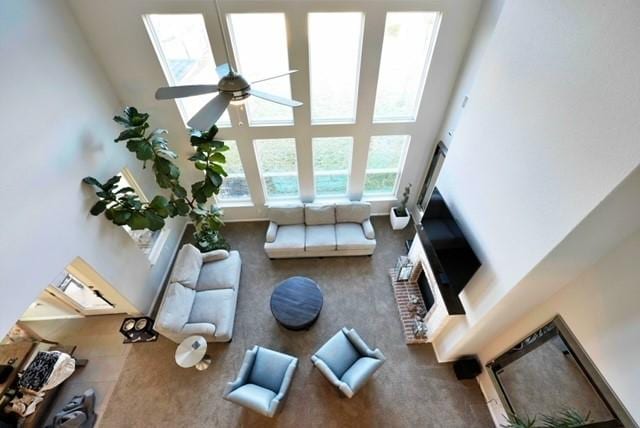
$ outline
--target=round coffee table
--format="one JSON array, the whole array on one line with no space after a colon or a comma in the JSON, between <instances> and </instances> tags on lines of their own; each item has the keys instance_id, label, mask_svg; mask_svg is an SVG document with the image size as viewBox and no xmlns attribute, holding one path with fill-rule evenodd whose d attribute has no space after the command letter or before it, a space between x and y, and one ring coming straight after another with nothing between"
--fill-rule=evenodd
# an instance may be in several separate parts
<instances>
[{"instance_id":1,"label":"round coffee table","mask_svg":"<svg viewBox=\"0 0 640 428\"><path fill-rule=\"evenodd\" d=\"M306 277L298 276L286 279L277 286L272 294L270 304L272 313L275 319L284 327L291 330L301 330L310 328L318 318L323 305L323 294L316 282Z\"/></svg>"},{"instance_id":2,"label":"round coffee table","mask_svg":"<svg viewBox=\"0 0 640 428\"><path fill-rule=\"evenodd\" d=\"M211 359L206 353L207 347L207 343L204 337L195 335L186 338L180 343L175 353L175 361L180 367L187 368L194 367L198 370L204 370L208 368L211 363Z\"/></svg>"}]
</instances>

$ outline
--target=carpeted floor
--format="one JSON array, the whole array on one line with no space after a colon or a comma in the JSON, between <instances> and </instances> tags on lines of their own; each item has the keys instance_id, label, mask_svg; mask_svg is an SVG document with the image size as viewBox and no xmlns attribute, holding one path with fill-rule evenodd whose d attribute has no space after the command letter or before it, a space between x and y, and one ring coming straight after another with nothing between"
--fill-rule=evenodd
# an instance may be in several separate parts
<instances>
[{"instance_id":1,"label":"carpeted floor","mask_svg":"<svg viewBox=\"0 0 640 428\"><path fill-rule=\"evenodd\" d=\"M240 251L243 265L233 340L230 344L211 344L208 349L214 363L204 372L178 367L174 361L175 344L162 338L156 343L133 345L102 420L104 427L442 427L493 427L482 393L475 381L457 381L449 364L437 364L431 345L405 345L387 271L404 251L404 241L412 236L412 227L400 232L391 231L387 217L376 217L374 221L378 244L374 256L314 259L269 260L263 250L266 223L238 223L226 225L224 232L232 247ZM281 413L272 420L221 399L225 384L235 378L246 350L256 344L297 356L299 361L290 392ZM312 353L343 326L354 327L372 347L379 347L388 360L368 384L352 399L343 398L313 366L310 359ZM324 293L324 305L318 321L309 331L293 332L279 326L270 313L269 301L272 290L279 281L294 275L305 275L317 281Z\"/></svg>"}]
</instances>

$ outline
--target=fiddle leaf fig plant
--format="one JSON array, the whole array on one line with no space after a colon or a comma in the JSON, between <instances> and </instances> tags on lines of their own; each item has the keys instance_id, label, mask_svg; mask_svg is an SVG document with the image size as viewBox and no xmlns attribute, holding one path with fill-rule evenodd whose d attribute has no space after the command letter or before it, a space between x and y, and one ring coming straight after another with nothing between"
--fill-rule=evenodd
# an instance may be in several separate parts
<instances>
[{"instance_id":1,"label":"fiddle leaf fig plant","mask_svg":"<svg viewBox=\"0 0 640 428\"><path fill-rule=\"evenodd\" d=\"M204 172L204 179L191 185L191 198L180 182L181 171L174 162L179 156L169 148L167 137L168 132L164 129L156 129L149 132L149 114L140 112L134 107L126 107L121 115L117 115L112 119L125 128L114 141L125 143L127 149L143 162L143 169L151 162L155 180L161 189L168 189L170 196L156 195L150 202L143 202L131 187L119 187L120 176L111 177L103 183L93 177L84 177L83 182L94 187L99 200L90 208L90 214L97 216L104 214L106 218L116 225L129 227L134 230L148 229L154 231L163 229L166 218L178 216L189 216L197 228L194 238L198 247L203 251L230 247L218 231L225 224L222 220L223 211L214 205L207 207L207 202L214 194L218 194L224 178L227 174L222 165L227 161L223 153L229 149L222 141L213 139L219 130L214 124L208 131L192 130L190 141L196 153L188 159L194 163L195 168Z\"/></svg>"}]
</instances>

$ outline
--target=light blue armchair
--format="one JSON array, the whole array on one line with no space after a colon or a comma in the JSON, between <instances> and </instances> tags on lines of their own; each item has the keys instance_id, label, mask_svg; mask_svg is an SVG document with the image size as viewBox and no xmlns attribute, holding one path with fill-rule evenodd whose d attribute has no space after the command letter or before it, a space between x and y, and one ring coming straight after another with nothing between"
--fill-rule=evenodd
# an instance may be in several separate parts
<instances>
[{"instance_id":1,"label":"light blue armchair","mask_svg":"<svg viewBox=\"0 0 640 428\"><path fill-rule=\"evenodd\" d=\"M298 359L294 357L258 346L254 346L251 350L247 351L237 378L232 382L228 383L223 395L224 399L248 408L269 417L274 417L287 393L297 366Z\"/></svg>"},{"instance_id":2,"label":"light blue armchair","mask_svg":"<svg viewBox=\"0 0 640 428\"><path fill-rule=\"evenodd\" d=\"M379 349L371 350L354 329L343 328L319 349L311 358L313 363L327 379L350 399L382 365L386 359Z\"/></svg>"}]
</instances>

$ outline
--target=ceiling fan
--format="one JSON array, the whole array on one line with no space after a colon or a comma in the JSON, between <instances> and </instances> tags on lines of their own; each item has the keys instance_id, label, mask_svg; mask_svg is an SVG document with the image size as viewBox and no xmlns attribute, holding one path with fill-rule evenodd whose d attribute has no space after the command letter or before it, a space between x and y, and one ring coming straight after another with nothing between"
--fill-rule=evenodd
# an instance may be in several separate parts
<instances>
[{"instance_id":1,"label":"ceiling fan","mask_svg":"<svg viewBox=\"0 0 640 428\"><path fill-rule=\"evenodd\" d=\"M227 63L216 67L216 73L220 79L217 85L209 84L176 86L159 88L154 95L157 100L181 98L217 92L219 94L204 105L188 122L188 126L195 129L208 130L221 116L230 104L243 104L251 95L265 100L290 107L298 107L304 104L300 102L267 93L252 88L251 84L265 81L289 75L299 70L291 70L266 78L250 82L232 68L229 64L229 53L218 1L214 0L216 8L226 56Z\"/></svg>"}]
</instances>

